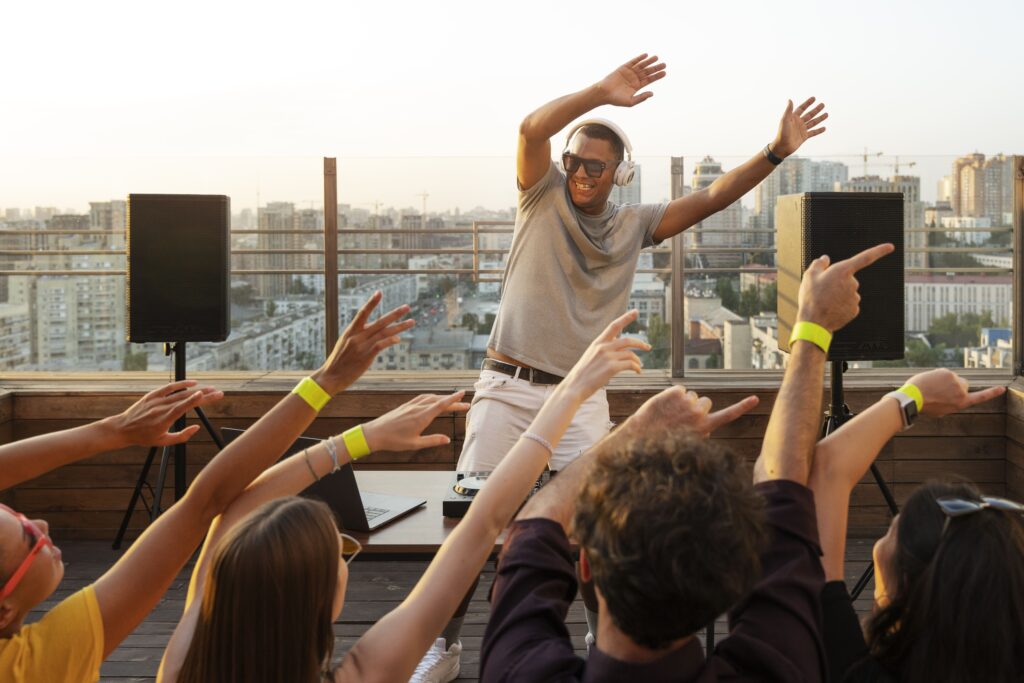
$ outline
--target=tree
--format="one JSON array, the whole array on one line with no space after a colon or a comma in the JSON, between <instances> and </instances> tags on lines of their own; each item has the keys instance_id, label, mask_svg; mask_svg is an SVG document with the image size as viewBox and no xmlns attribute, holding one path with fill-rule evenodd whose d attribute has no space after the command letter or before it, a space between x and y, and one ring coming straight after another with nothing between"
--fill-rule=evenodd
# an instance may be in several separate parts
<instances>
[{"instance_id":1,"label":"tree","mask_svg":"<svg viewBox=\"0 0 1024 683\"><path fill-rule=\"evenodd\" d=\"M490 334L494 324L496 317L494 313L486 313L484 322L477 327L477 334Z\"/></svg>"},{"instance_id":2,"label":"tree","mask_svg":"<svg viewBox=\"0 0 1024 683\"><path fill-rule=\"evenodd\" d=\"M265 314L267 318L272 317L276 314L277 308L276 303L272 300L267 300L265 303Z\"/></svg>"},{"instance_id":3,"label":"tree","mask_svg":"<svg viewBox=\"0 0 1024 683\"><path fill-rule=\"evenodd\" d=\"M122 369L126 371L144 371L148 369L148 355L144 350L137 352L126 351L125 355L122 362Z\"/></svg>"},{"instance_id":4,"label":"tree","mask_svg":"<svg viewBox=\"0 0 1024 683\"><path fill-rule=\"evenodd\" d=\"M744 317L754 316L760 312L760 297L756 288L752 285L741 294L737 313Z\"/></svg>"},{"instance_id":5,"label":"tree","mask_svg":"<svg viewBox=\"0 0 1024 683\"><path fill-rule=\"evenodd\" d=\"M738 310L739 304L739 298L733 288L731 278L718 278L716 282L716 293L722 302L722 306L734 312Z\"/></svg>"},{"instance_id":6,"label":"tree","mask_svg":"<svg viewBox=\"0 0 1024 683\"><path fill-rule=\"evenodd\" d=\"M934 319L927 335L934 346L941 344L951 348L960 348L977 345L980 341L981 327L994 327L995 323L990 311L984 311L980 314L971 312L962 314L950 313Z\"/></svg>"},{"instance_id":7,"label":"tree","mask_svg":"<svg viewBox=\"0 0 1024 683\"><path fill-rule=\"evenodd\" d=\"M760 311L775 312L777 311L777 283L773 282L767 285L761 292L760 299Z\"/></svg>"},{"instance_id":8,"label":"tree","mask_svg":"<svg viewBox=\"0 0 1024 683\"><path fill-rule=\"evenodd\" d=\"M231 292L231 302L240 306L248 306L254 304L254 293L252 285L246 282L238 286L232 287Z\"/></svg>"},{"instance_id":9,"label":"tree","mask_svg":"<svg viewBox=\"0 0 1024 683\"><path fill-rule=\"evenodd\" d=\"M479 326L479 319L477 315L468 312L463 314L461 321L461 326L470 330L476 330Z\"/></svg>"},{"instance_id":10,"label":"tree","mask_svg":"<svg viewBox=\"0 0 1024 683\"><path fill-rule=\"evenodd\" d=\"M664 368L668 367L671 351L671 328L657 315L651 315L648 326L648 343L653 347L648 356L649 361L645 362L645 366L651 368Z\"/></svg>"}]
</instances>

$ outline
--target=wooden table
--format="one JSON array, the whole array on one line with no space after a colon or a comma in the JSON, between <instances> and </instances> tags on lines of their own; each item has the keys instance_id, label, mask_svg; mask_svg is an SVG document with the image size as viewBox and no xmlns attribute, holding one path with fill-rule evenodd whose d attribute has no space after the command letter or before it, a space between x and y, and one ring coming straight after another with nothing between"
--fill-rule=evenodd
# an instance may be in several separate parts
<instances>
[{"instance_id":1,"label":"wooden table","mask_svg":"<svg viewBox=\"0 0 1024 683\"><path fill-rule=\"evenodd\" d=\"M454 471L388 471L356 470L355 475L361 491L424 498L428 504L373 532L348 532L363 544L364 553L434 554L460 520L442 517L442 501L455 477ZM500 549L501 537L494 547Z\"/></svg>"}]
</instances>

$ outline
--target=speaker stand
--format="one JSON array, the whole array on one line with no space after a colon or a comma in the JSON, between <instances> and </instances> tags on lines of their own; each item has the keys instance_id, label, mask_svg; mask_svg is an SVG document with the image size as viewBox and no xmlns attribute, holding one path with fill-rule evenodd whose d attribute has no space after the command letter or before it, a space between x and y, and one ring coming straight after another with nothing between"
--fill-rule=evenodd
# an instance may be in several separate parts
<instances>
[{"instance_id":1,"label":"speaker stand","mask_svg":"<svg viewBox=\"0 0 1024 683\"><path fill-rule=\"evenodd\" d=\"M174 467L174 497L176 502L183 496L187 487L187 477L186 462L187 452L186 443L182 442L173 446L163 446L157 481L155 489L148 485L148 475L157 451L159 447L151 447L146 458L112 546L115 550L119 549L144 487L150 488L153 499L152 505L148 507L151 523L161 512L161 501L166 478L168 465L173 447ZM186 345L184 341L164 344L165 355L174 355L175 381L186 380ZM204 427L219 450L224 448L223 440L200 407L196 406L194 410ZM186 415L184 414L173 424L173 430L177 432L186 428Z\"/></svg>"},{"instance_id":2,"label":"speaker stand","mask_svg":"<svg viewBox=\"0 0 1024 683\"><path fill-rule=\"evenodd\" d=\"M825 419L822 426L821 437L826 437L852 418L853 414L845 403L843 385L843 374L848 366L846 361L831 361L831 398L829 407L825 414ZM895 516L900 510L892 493L874 462L871 463L870 470L890 510L891 514ZM873 560L869 560L868 565L851 592L851 598L855 601L873 576Z\"/></svg>"}]
</instances>

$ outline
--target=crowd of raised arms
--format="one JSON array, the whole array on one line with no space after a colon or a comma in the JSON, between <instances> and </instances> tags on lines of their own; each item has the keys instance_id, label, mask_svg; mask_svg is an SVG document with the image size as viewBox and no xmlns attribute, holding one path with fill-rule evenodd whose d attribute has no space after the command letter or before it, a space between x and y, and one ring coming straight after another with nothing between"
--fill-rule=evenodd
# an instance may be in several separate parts
<instances>
[{"instance_id":1,"label":"crowd of raised arms","mask_svg":"<svg viewBox=\"0 0 1024 683\"><path fill-rule=\"evenodd\" d=\"M25 619L60 587L65 567L46 524L0 504L0 681L97 681L101 664L149 614L199 547L184 610L160 662L159 682L450 681L458 675L458 631L469 593L503 531L479 666L482 681L894 681L1024 681L1024 505L984 494L967 481L926 483L912 492L874 549L874 607L859 620L843 579L850 494L890 439L908 426L912 412L939 417L996 398L1005 386L970 392L966 381L946 368L919 373L822 440L819 433L828 342L860 312L857 273L893 253L893 244L881 244L834 263L825 255L810 262L800 286L791 352L754 467L709 436L757 406L756 395L713 411L711 401L677 384L653 396L621 424L610 430L604 388L619 373L640 373L646 342L623 332L638 316L624 310L638 249L676 234L737 200L821 129L823 105L788 103L771 144L710 187L664 205L615 206L607 201L612 186L632 174L624 132L600 119L570 130L560 166L552 161L550 138L600 105L635 106L651 95L640 91L666 74L656 57L638 56L588 88L547 103L526 117L520 128L518 163L519 214L499 311L483 371L468 404L463 393L420 396L346 434L281 459L330 398L346 390L413 325L407 305L375 316L382 295L376 292L358 311L321 367L204 466L181 499L155 520L105 574L28 623ZM467 435L459 469L490 469L489 479L406 599L375 623L338 659L332 626L345 608L349 562L359 545L340 531L330 507L296 494L350 462L378 451L414 451L448 443L448 436L423 434L440 415L467 412ZM122 413L89 424L0 446L0 492L105 450L182 443L199 429L169 430L186 411L220 400L223 392L182 380L151 391ZM577 655L564 620L578 593L586 602L588 655ZM723 613L729 616L729 634L706 652L696 634ZM538 477L549 466L559 473L527 500Z\"/></svg>"}]
</instances>

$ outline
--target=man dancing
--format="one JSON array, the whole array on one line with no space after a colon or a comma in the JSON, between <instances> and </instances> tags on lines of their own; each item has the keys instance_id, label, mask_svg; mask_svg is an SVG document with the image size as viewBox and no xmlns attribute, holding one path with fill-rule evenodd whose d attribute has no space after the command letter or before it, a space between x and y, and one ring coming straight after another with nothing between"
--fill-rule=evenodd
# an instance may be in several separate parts
<instances>
[{"instance_id":1,"label":"man dancing","mask_svg":"<svg viewBox=\"0 0 1024 683\"><path fill-rule=\"evenodd\" d=\"M773 140L749 160L721 177L708 187L664 204L616 205L608 201L614 184L627 184L632 176L632 151L624 132L609 120L587 119L570 129L559 166L552 159L550 139L575 120L603 105L632 107L654 96L643 89L666 76L666 67L657 57L641 54L587 88L549 102L528 115L520 125L517 158L518 207L513 240L502 285L501 301L467 420L467 432L457 469L461 471L492 471L528 427L545 400L598 334L626 310L639 252L677 234L725 208L750 191L808 139L826 131L820 125L828 116L812 97L798 107L789 101ZM561 470L603 437L610 428L606 391L600 390L583 404L552 456L551 468ZM458 669L460 617L459 613L442 635L450 646L428 654L414 681L448 681Z\"/></svg>"}]
</instances>

